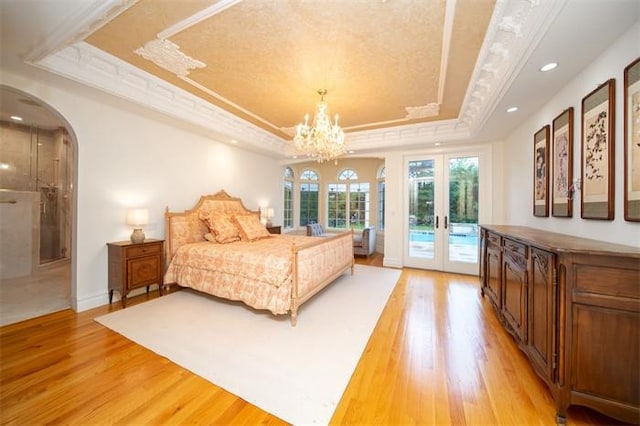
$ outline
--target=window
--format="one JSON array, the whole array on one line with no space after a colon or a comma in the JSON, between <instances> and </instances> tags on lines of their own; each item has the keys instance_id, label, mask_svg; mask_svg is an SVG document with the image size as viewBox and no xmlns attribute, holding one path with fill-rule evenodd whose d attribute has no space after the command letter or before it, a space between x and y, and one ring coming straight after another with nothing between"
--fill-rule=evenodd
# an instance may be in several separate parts
<instances>
[{"instance_id":1,"label":"window","mask_svg":"<svg viewBox=\"0 0 640 426\"><path fill-rule=\"evenodd\" d=\"M285 229L289 228L289 229L293 228L293 186L294 172L290 167L286 167L284 173L284 179L283 188L284 192L283 221L283 226Z\"/></svg>"},{"instance_id":2,"label":"window","mask_svg":"<svg viewBox=\"0 0 640 426\"><path fill-rule=\"evenodd\" d=\"M318 174L314 171L310 169L305 169L301 174L300 193L299 191L300 197L300 226L305 226L308 224L318 222L319 199L319 191Z\"/></svg>"},{"instance_id":3,"label":"window","mask_svg":"<svg viewBox=\"0 0 640 426\"><path fill-rule=\"evenodd\" d=\"M359 179L357 174L354 170L350 169L345 169L339 174L338 179L339 180L355 180Z\"/></svg>"},{"instance_id":4,"label":"window","mask_svg":"<svg viewBox=\"0 0 640 426\"><path fill-rule=\"evenodd\" d=\"M385 167L383 166L380 170L378 174L378 203L377 220L377 224L378 230L383 231L384 229L385 215L384 217L385 208L384 210L385 202Z\"/></svg>"},{"instance_id":5,"label":"window","mask_svg":"<svg viewBox=\"0 0 640 426\"><path fill-rule=\"evenodd\" d=\"M370 217L369 207L370 203L370 185L366 182L353 182L349 183L333 183L328 185L328 227L341 228L349 228L351 227L359 229L368 226ZM358 178L357 173L351 169L344 169L338 176L338 181L353 180Z\"/></svg>"}]
</instances>

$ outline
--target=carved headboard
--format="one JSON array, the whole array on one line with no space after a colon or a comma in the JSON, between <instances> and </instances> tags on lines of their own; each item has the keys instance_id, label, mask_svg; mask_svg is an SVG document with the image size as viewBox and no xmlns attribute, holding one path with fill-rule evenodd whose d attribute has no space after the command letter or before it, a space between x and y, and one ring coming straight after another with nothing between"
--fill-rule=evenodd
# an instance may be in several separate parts
<instances>
[{"instance_id":1,"label":"carved headboard","mask_svg":"<svg viewBox=\"0 0 640 426\"><path fill-rule=\"evenodd\" d=\"M212 213L235 214L259 214L259 212L248 210L243 204L240 198L233 197L229 195L223 190L211 195L207 195L201 196L199 200L192 209L181 212L170 212L168 206L165 213L166 235L166 242L165 247L167 264L172 258L178 248L183 245L189 243L204 241L204 235L209 231L206 224L199 217L200 212L204 211Z\"/></svg>"}]
</instances>

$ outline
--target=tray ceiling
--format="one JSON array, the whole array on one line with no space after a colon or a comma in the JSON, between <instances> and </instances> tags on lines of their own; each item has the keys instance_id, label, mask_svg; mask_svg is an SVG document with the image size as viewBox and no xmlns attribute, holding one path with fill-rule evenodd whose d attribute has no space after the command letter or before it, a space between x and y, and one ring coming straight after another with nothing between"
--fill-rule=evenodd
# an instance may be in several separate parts
<instances>
[{"instance_id":1,"label":"tray ceiling","mask_svg":"<svg viewBox=\"0 0 640 426\"><path fill-rule=\"evenodd\" d=\"M89 44L232 113L282 138L290 138L294 126L302 120L305 113L312 115L319 98L318 89L328 89L326 98L332 114L340 113L340 123L347 132L454 118L458 116L494 7L494 0L422 1L395 0L381 1L197 1L181 2L179 7L168 1L140 0L86 39Z\"/></svg>"}]
</instances>

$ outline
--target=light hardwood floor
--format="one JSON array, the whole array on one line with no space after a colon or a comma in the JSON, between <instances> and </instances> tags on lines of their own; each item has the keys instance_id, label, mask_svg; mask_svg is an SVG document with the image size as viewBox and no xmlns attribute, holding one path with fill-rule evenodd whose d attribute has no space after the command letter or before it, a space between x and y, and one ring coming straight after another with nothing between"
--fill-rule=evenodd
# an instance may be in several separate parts
<instances>
[{"instance_id":1,"label":"light hardwood floor","mask_svg":"<svg viewBox=\"0 0 640 426\"><path fill-rule=\"evenodd\" d=\"M549 425L555 422L554 407L548 392L497 320L488 301L480 297L478 277L405 269L385 309L332 419L332 424L534 424ZM39 424L284 424L280 420L95 322L94 317L119 309L119 303L76 314L68 310L0 328L0 424ZM582 407L570 407L569 424L618 424L613 420ZM157 290L131 299L128 304L140 303L157 296ZM358 263L380 266L382 257L357 258Z\"/></svg>"}]
</instances>

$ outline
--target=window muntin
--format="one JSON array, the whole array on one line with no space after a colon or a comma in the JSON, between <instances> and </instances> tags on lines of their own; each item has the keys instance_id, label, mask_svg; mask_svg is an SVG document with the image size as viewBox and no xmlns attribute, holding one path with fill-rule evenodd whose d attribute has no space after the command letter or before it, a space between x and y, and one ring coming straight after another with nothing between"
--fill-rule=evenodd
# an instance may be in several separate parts
<instances>
[{"instance_id":1,"label":"window muntin","mask_svg":"<svg viewBox=\"0 0 640 426\"><path fill-rule=\"evenodd\" d=\"M294 174L293 170L289 167L285 167L284 173L283 192L283 198L284 202L283 209L283 229L292 229L294 225L293 220L293 186Z\"/></svg>"},{"instance_id":2,"label":"window muntin","mask_svg":"<svg viewBox=\"0 0 640 426\"><path fill-rule=\"evenodd\" d=\"M370 206L370 186L368 182L362 182L358 183L332 183L328 185L328 197L327 201L328 211L328 221L327 226L333 228L340 228L344 229L352 227L357 229L361 229L369 224L370 216L369 208Z\"/></svg>"},{"instance_id":3,"label":"window muntin","mask_svg":"<svg viewBox=\"0 0 640 426\"><path fill-rule=\"evenodd\" d=\"M300 226L305 226L309 223L318 223L319 200L319 183L303 182L300 185L299 197L300 195L300 212L299 219Z\"/></svg>"},{"instance_id":4,"label":"window muntin","mask_svg":"<svg viewBox=\"0 0 640 426\"><path fill-rule=\"evenodd\" d=\"M356 180L358 179L358 175L356 171L352 169L344 169L343 171L339 173L338 178L338 180L342 181L345 180Z\"/></svg>"}]
</instances>

